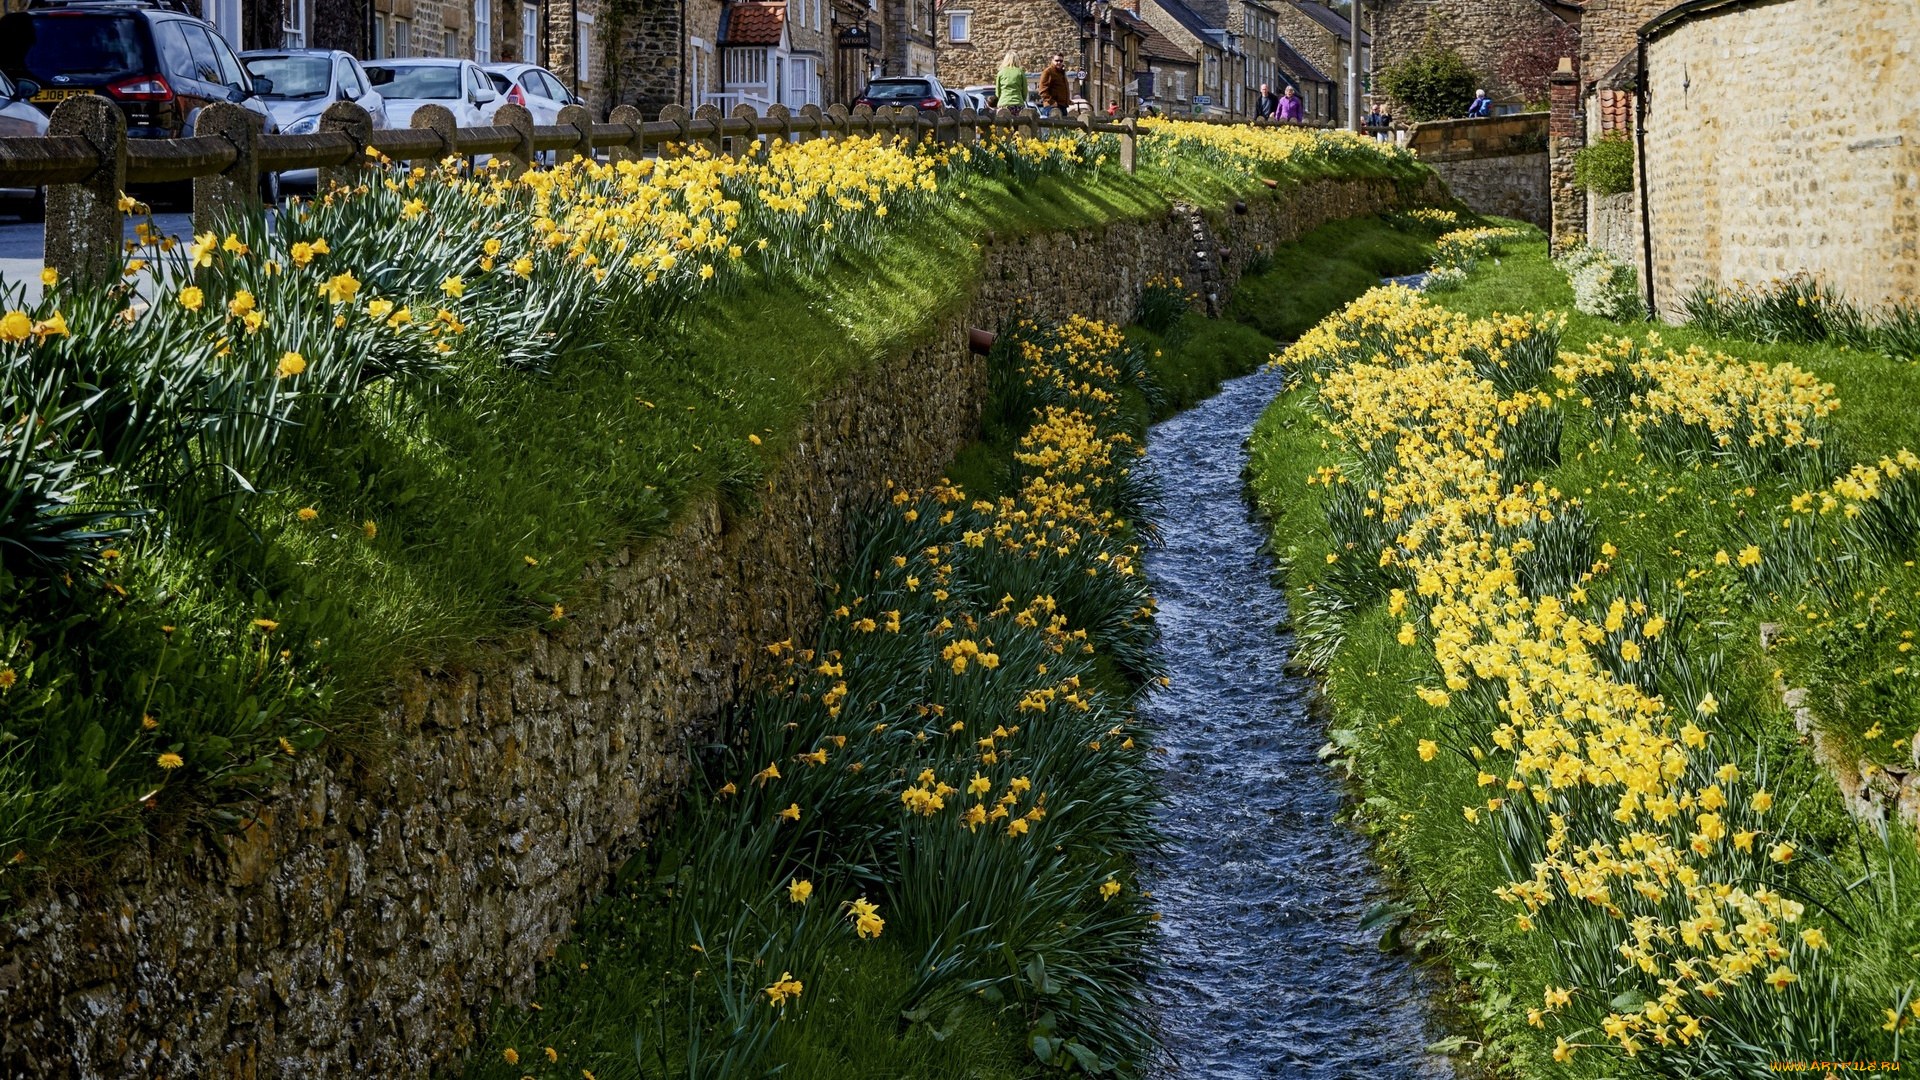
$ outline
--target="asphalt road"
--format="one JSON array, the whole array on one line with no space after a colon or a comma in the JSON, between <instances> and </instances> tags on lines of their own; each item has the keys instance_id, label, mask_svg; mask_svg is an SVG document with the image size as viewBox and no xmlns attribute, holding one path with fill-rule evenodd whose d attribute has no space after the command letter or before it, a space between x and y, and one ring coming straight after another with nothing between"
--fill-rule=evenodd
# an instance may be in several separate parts
<instances>
[{"instance_id":1,"label":"asphalt road","mask_svg":"<svg viewBox=\"0 0 1920 1080\"><path fill-rule=\"evenodd\" d=\"M21 223L17 218L0 217L0 284L9 294L17 285L26 287L26 303L38 302L41 292L39 275L43 266L44 238L42 225ZM187 238L191 231L191 215L187 213L163 213L154 215L154 224L164 234ZM135 219L128 218L123 235L128 241L134 238Z\"/></svg>"}]
</instances>

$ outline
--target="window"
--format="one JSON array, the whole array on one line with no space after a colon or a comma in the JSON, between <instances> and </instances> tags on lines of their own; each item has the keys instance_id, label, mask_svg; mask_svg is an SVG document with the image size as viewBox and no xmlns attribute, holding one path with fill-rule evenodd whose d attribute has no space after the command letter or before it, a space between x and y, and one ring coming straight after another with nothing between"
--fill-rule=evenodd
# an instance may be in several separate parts
<instances>
[{"instance_id":1,"label":"window","mask_svg":"<svg viewBox=\"0 0 1920 1080\"><path fill-rule=\"evenodd\" d=\"M281 48L305 48L307 32L307 0L284 0Z\"/></svg>"},{"instance_id":2,"label":"window","mask_svg":"<svg viewBox=\"0 0 1920 1080\"><path fill-rule=\"evenodd\" d=\"M521 61L528 63L541 64L547 62L539 46L539 9L537 5L526 2L521 9Z\"/></svg>"},{"instance_id":3,"label":"window","mask_svg":"<svg viewBox=\"0 0 1920 1080\"><path fill-rule=\"evenodd\" d=\"M955 43L970 43L971 11L963 10L956 10L947 12L948 30L948 41Z\"/></svg>"},{"instance_id":4,"label":"window","mask_svg":"<svg viewBox=\"0 0 1920 1080\"><path fill-rule=\"evenodd\" d=\"M374 12L374 26L370 51L372 59L383 59L389 57L388 46L388 18L384 13Z\"/></svg>"},{"instance_id":5,"label":"window","mask_svg":"<svg viewBox=\"0 0 1920 1080\"><path fill-rule=\"evenodd\" d=\"M393 53L394 58L405 58L411 56L411 20L397 17L393 21L394 48Z\"/></svg>"},{"instance_id":6,"label":"window","mask_svg":"<svg viewBox=\"0 0 1920 1080\"><path fill-rule=\"evenodd\" d=\"M764 86L768 81L768 50L763 48L735 48L726 50L724 82L729 88L743 85Z\"/></svg>"},{"instance_id":7,"label":"window","mask_svg":"<svg viewBox=\"0 0 1920 1080\"><path fill-rule=\"evenodd\" d=\"M707 85L711 78L713 62L713 47L708 41L692 36L689 40L688 65L689 108L695 108L707 102Z\"/></svg>"},{"instance_id":8,"label":"window","mask_svg":"<svg viewBox=\"0 0 1920 1080\"><path fill-rule=\"evenodd\" d=\"M358 99L366 94L365 87L354 64L349 60L342 58L337 63L337 84L351 98Z\"/></svg>"},{"instance_id":9,"label":"window","mask_svg":"<svg viewBox=\"0 0 1920 1080\"><path fill-rule=\"evenodd\" d=\"M485 63L490 62L492 58L491 0L474 0L473 7L474 22L473 27L473 57L476 62Z\"/></svg>"},{"instance_id":10,"label":"window","mask_svg":"<svg viewBox=\"0 0 1920 1080\"><path fill-rule=\"evenodd\" d=\"M590 82L590 66L592 35L594 18L589 12L578 12L577 17L575 70L577 84L584 84Z\"/></svg>"},{"instance_id":11,"label":"window","mask_svg":"<svg viewBox=\"0 0 1920 1080\"><path fill-rule=\"evenodd\" d=\"M214 26L216 32L232 43L243 43L243 32L241 6L240 0L208 0L202 7L206 20Z\"/></svg>"}]
</instances>

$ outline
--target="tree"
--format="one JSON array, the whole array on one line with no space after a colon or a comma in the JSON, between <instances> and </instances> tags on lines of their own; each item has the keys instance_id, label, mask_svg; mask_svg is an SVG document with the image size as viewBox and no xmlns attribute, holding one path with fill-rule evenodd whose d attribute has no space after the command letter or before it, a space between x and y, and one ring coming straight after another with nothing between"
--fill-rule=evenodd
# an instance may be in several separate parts
<instances>
[{"instance_id":1,"label":"tree","mask_svg":"<svg viewBox=\"0 0 1920 1080\"><path fill-rule=\"evenodd\" d=\"M1478 77L1457 51L1450 47L1438 47L1429 42L1424 48L1379 73L1378 85L1398 104L1406 119L1416 122L1464 115L1479 84Z\"/></svg>"}]
</instances>

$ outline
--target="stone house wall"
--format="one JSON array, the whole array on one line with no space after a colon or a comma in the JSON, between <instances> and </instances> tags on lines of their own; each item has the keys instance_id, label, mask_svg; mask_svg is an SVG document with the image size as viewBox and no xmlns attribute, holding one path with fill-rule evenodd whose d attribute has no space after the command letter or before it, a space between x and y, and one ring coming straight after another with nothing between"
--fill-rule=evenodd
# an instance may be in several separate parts
<instances>
[{"instance_id":1,"label":"stone house wall","mask_svg":"<svg viewBox=\"0 0 1920 1080\"><path fill-rule=\"evenodd\" d=\"M1429 44L1456 49L1478 77L1496 104L1539 104L1549 100L1548 81L1560 58L1579 56L1580 33L1538 0L1380 0L1374 10L1374 70L1378 72L1422 51ZM1391 109L1397 116L1401 112L1396 101Z\"/></svg>"},{"instance_id":2,"label":"stone house wall","mask_svg":"<svg viewBox=\"0 0 1920 1080\"><path fill-rule=\"evenodd\" d=\"M1349 41L1299 9L1304 5L1316 4L1319 0L1271 0L1279 34L1291 47L1323 74L1333 81L1332 118L1337 126L1345 123L1347 107L1345 91Z\"/></svg>"},{"instance_id":3,"label":"stone house wall","mask_svg":"<svg viewBox=\"0 0 1920 1080\"><path fill-rule=\"evenodd\" d=\"M1674 6L1674 0L1586 0L1580 21L1580 70L1585 73L1589 88L1636 52L1638 30L1651 19Z\"/></svg>"},{"instance_id":4,"label":"stone house wall","mask_svg":"<svg viewBox=\"0 0 1920 1080\"><path fill-rule=\"evenodd\" d=\"M937 75L948 88L993 83L1002 57L1010 49L1018 53L1032 88L1053 52L1067 54L1070 66L1077 66L1081 47L1079 25L1056 0L953 0L942 9L971 9L971 42L949 42L944 17L938 31Z\"/></svg>"},{"instance_id":5,"label":"stone house wall","mask_svg":"<svg viewBox=\"0 0 1920 1080\"><path fill-rule=\"evenodd\" d=\"M1920 4L1859 0L1783 0L1774 3L1709 9L1657 31L1649 43L1644 169L1647 176L1654 298L1664 318L1678 318L1683 297L1702 282L1761 282L1805 270L1860 303L1875 304L1920 294L1920 83Z\"/></svg>"},{"instance_id":6,"label":"stone house wall","mask_svg":"<svg viewBox=\"0 0 1920 1080\"><path fill-rule=\"evenodd\" d=\"M315 754L275 789L242 835L221 843L149 838L124 850L99 893L60 891L28 899L0 933L0 1072L17 1080L216 1076L232 1080L350 1076L411 1080L457 1067L495 1001L527 1001L538 967L568 935L576 913L661 823L687 777L686 744L722 737L767 642L811 635L819 611L815 584L844 561L850 516L883 495L889 483L930 484L976 429L986 393L985 365L966 348L968 327L998 328L1015 315L1129 320L1151 275L1185 275L1216 309L1249 260L1328 221L1445 197L1436 181L1415 192L1375 180L1324 182L1247 197L1243 213L1181 209L1156 218L1068 232L981 237L982 271L955 312L930 319L917 344L859 370L818 403L751 514L730 517L710 501L685 510L668 536L622 551L587 573L592 594L558 631L524 633L471 668L413 673L393 686L383 719L391 738L379 752Z\"/></svg>"}]
</instances>

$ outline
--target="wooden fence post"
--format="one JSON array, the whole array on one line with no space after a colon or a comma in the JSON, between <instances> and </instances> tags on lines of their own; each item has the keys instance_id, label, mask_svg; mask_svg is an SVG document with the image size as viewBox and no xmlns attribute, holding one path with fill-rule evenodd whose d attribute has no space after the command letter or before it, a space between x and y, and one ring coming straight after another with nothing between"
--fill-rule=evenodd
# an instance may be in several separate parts
<instances>
[{"instance_id":1,"label":"wooden fence post","mask_svg":"<svg viewBox=\"0 0 1920 1080\"><path fill-rule=\"evenodd\" d=\"M847 122L844 128L845 135L852 137L854 129L853 120L864 118L870 120L875 115L874 110L869 106L864 104L854 105L852 110L847 114ZM866 135L878 139L878 127L869 123L865 130Z\"/></svg>"},{"instance_id":2,"label":"wooden fence post","mask_svg":"<svg viewBox=\"0 0 1920 1080\"><path fill-rule=\"evenodd\" d=\"M440 138L443 144L441 150L432 159L435 163L458 154L457 133L457 123L451 111L442 106L428 104L418 107L412 117L410 127L414 129L426 129L434 131Z\"/></svg>"},{"instance_id":3,"label":"wooden fence post","mask_svg":"<svg viewBox=\"0 0 1920 1080\"><path fill-rule=\"evenodd\" d=\"M963 109L959 115L955 131L955 139L960 145L969 146L977 141L978 133L977 126L980 121L980 114L972 109Z\"/></svg>"},{"instance_id":4,"label":"wooden fence post","mask_svg":"<svg viewBox=\"0 0 1920 1080\"><path fill-rule=\"evenodd\" d=\"M556 164L565 163L583 156L589 164L595 160L592 127L592 115L584 106L573 104L562 108L557 117L557 125L573 127L579 134L579 141L574 147L562 148L556 154Z\"/></svg>"},{"instance_id":5,"label":"wooden fence post","mask_svg":"<svg viewBox=\"0 0 1920 1080\"><path fill-rule=\"evenodd\" d=\"M493 119L494 125L513 128L519 134L519 143L515 148L501 155L507 163L507 172L510 177L520 177L534 165L533 132L533 118L531 112L523 105L508 103L498 107Z\"/></svg>"},{"instance_id":6,"label":"wooden fence post","mask_svg":"<svg viewBox=\"0 0 1920 1080\"><path fill-rule=\"evenodd\" d=\"M1136 169L1138 130L1139 126L1137 119L1130 117L1125 122L1126 131L1121 136L1120 162L1124 171L1132 175Z\"/></svg>"},{"instance_id":7,"label":"wooden fence post","mask_svg":"<svg viewBox=\"0 0 1920 1080\"><path fill-rule=\"evenodd\" d=\"M899 108L891 118L895 128L897 142L903 143L902 149L910 156L917 150L921 134L919 124L919 110L911 105Z\"/></svg>"},{"instance_id":8,"label":"wooden fence post","mask_svg":"<svg viewBox=\"0 0 1920 1080\"><path fill-rule=\"evenodd\" d=\"M97 156L98 168L85 179L76 183L48 185L43 243L44 265L58 272L64 280L110 282L118 279L121 265L122 217L118 204L126 183L127 155L126 118L119 108L105 97L89 94L67 98L53 111L48 134L86 138Z\"/></svg>"},{"instance_id":9,"label":"wooden fence post","mask_svg":"<svg viewBox=\"0 0 1920 1080\"><path fill-rule=\"evenodd\" d=\"M780 133L776 136L770 136L767 141L769 153L771 150L771 143L776 139L780 142L791 142L793 133L791 118L791 112L785 104L776 103L769 106L767 117L776 121L780 124Z\"/></svg>"},{"instance_id":10,"label":"wooden fence post","mask_svg":"<svg viewBox=\"0 0 1920 1080\"><path fill-rule=\"evenodd\" d=\"M338 166L321 168L317 173L316 194L323 194L334 186L351 187L356 184L369 162L366 149L372 137L372 122L370 114L355 102L339 101L330 104L322 114L318 127L319 132L343 134L353 143L354 150L346 162Z\"/></svg>"},{"instance_id":11,"label":"wooden fence post","mask_svg":"<svg viewBox=\"0 0 1920 1080\"><path fill-rule=\"evenodd\" d=\"M805 141L817 137L821 137L826 134L824 126L826 119L819 106L815 104L807 104L802 107L800 115L822 125L816 132L800 131L796 141Z\"/></svg>"},{"instance_id":12,"label":"wooden fence post","mask_svg":"<svg viewBox=\"0 0 1920 1080\"><path fill-rule=\"evenodd\" d=\"M609 123L626 126L632 129L633 135L629 142L609 146L609 160L614 162L636 160L644 155L645 148L643 138L643 115L637 107L630 105L615 106L610 115Z\"/></svg>"}]
</instances>

